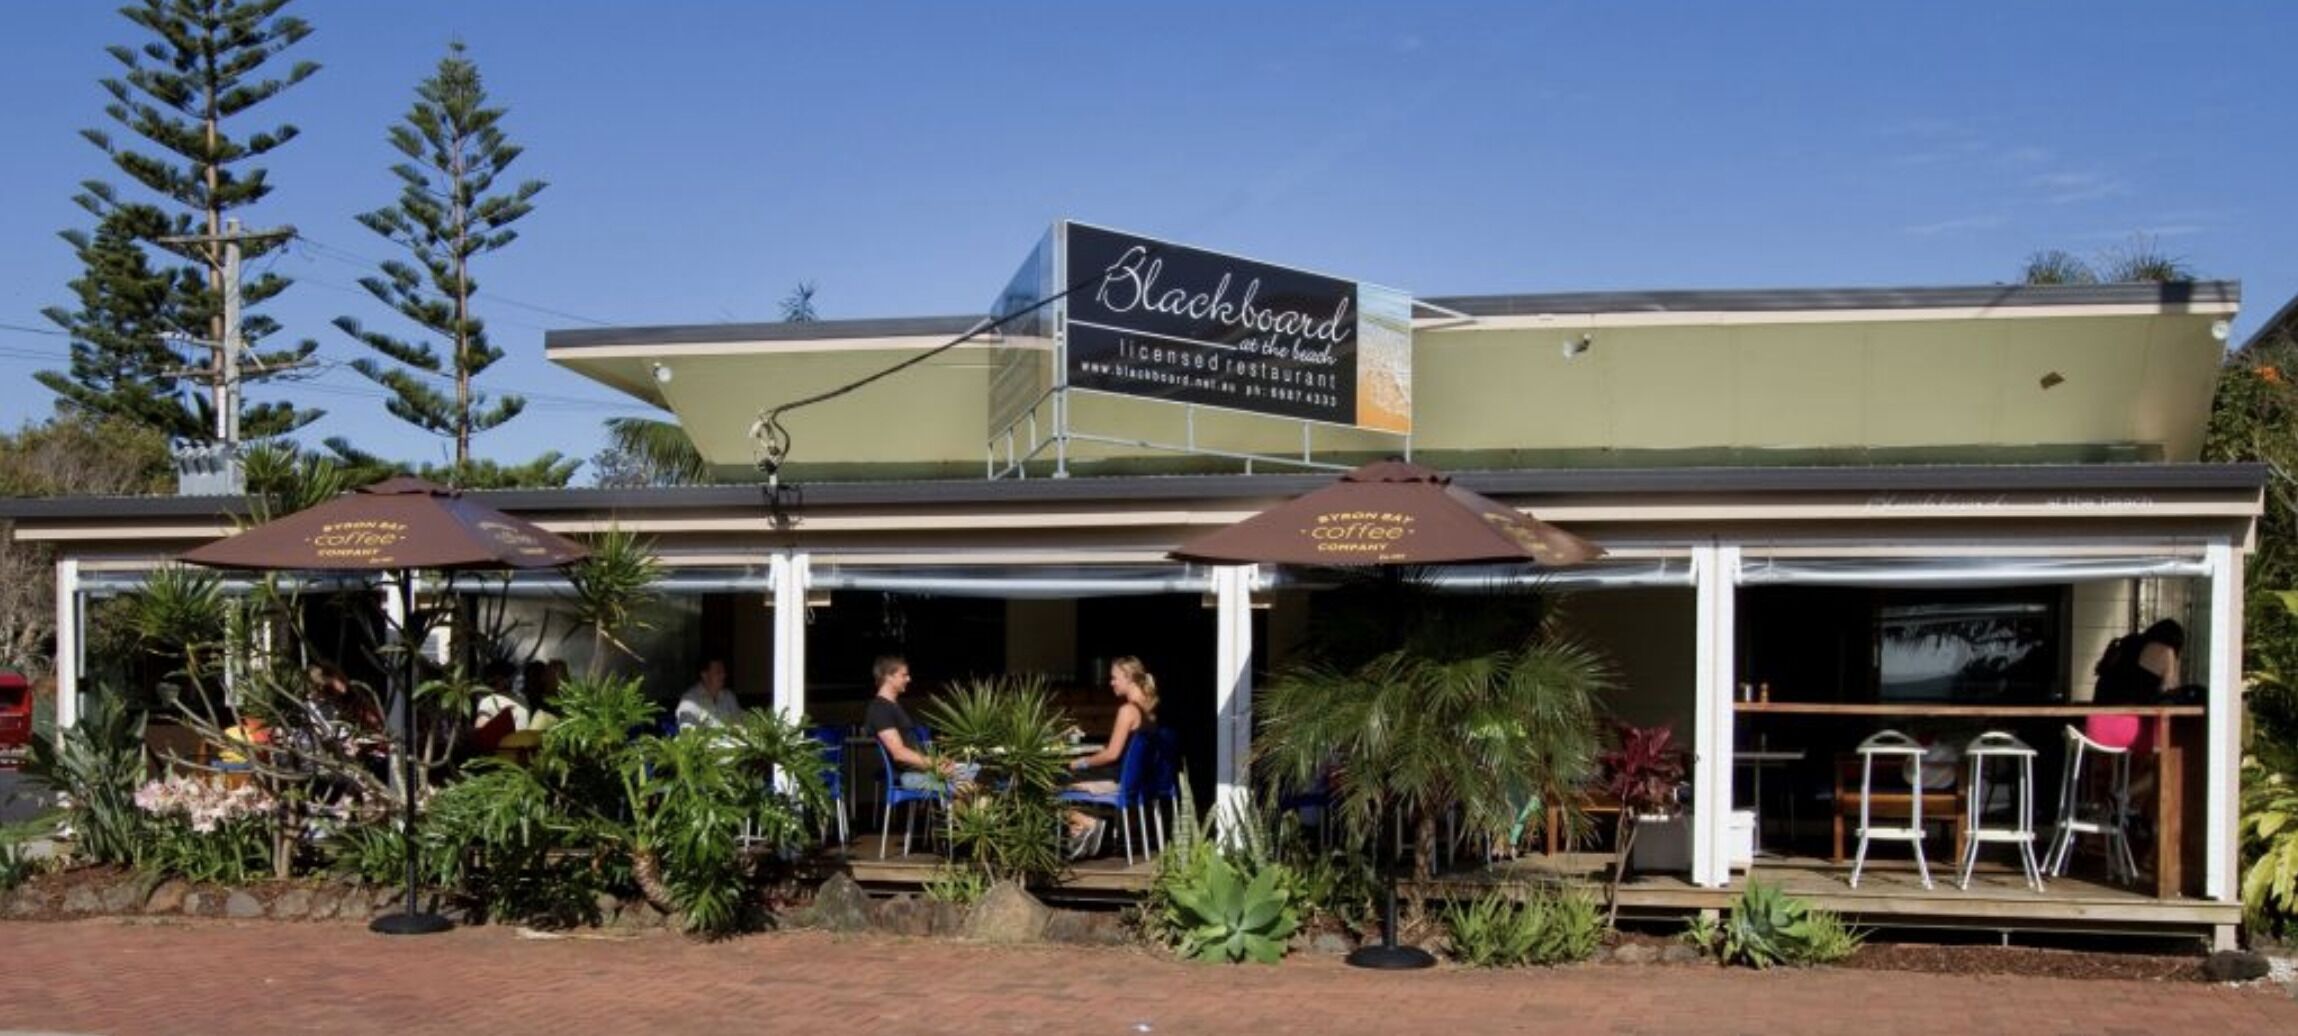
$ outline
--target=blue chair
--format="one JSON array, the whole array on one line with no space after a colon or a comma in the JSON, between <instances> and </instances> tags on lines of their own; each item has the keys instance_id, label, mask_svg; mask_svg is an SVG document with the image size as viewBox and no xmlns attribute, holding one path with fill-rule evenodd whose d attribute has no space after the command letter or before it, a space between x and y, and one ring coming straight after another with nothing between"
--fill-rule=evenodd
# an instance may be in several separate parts
<instances>
[{"instance_id":1,"label":"blue chair","mask_svg":"<svg viewBox=\"0 0 2298 1036\"><path fill-rule=\"evenodd\" d=\"M881 742L874 742L883 767L884 812L881 828L881 859L885 858L890 840L891 818L896 805L905 805L904 856L908 856L915 825L917 804L922 803L942 808L946 815L949 796L947 787L922 789L904 787L900 780L901 773ZM930 746L930 737L925 728L914 728L913 737L921 752Z\"/></svg>"},{"instance_id":2,"label":"blue chair","mask_svg":"<svg viewBox=\"0 0 2298 1036\"><path fill-rule=\"evenodd\" d=\"M808 730L809 736L823 748L823 778L831 803L831 810L839 845L842 849L850 840L850 813L843 785L845 737L844 728L836 726L815 726Z\"/></svg>"},{"instance_id":3,"label":"blue chair","mask_svg":"<svg viewBox=\"0 0 2298 1036\"><path fill-rule=\"evenodd\" d=\"M1147 795L1156 825L1157 851L1162 852L1166 843L1165 810L1175 812L1175 824L1179 822L1178 814L1179 786L1183 773L1179 731L1160 725L1155 729L1153 744L1155 754L1151 771L1152 779Z\"/></svg>"},{"instance_id":4,"label":"blue chair","mask_svg":"<svg viewBox=\"0 0 2298 1036\"><path fill-rule=\"evenodd\" d=\"M1155 776L1156 737L1133 736L1128 738L1120 762L1117 790L1109 793L1097 793L1074 789L1060 792L1060 800L1071 804L1104 806L1117 811L1128 867L1134 863L1133 823L1137 816L1141 825L1143 856L1150 852L1149 799Z\"/></svg>"}]
</instances>

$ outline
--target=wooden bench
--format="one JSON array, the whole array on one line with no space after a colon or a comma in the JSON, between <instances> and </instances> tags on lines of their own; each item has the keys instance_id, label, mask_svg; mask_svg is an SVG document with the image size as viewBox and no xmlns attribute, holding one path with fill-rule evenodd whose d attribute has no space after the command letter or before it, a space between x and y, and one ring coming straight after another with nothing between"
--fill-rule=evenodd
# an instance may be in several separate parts
<instances>
[{"instance_id":1,"label":"wooden bench","mask_svg":"<svg viewBox=\"0 0 2298 1036\"><path fill-rule=\"evenodd\" d=\"M1860 809L1861 758L1855 754L1837 755L1834 777L1832 862L1846 862L1847 818L1856 816ZM1964 789L1959 785L1952 789L1928 790L1921 793L1922 810L1926 823L1936 820L1950 825L1954 854L1950 859L1960 861L1964 847L1967 801ZM1881 784L1882 773L1879 767L1877 786L1870 791L1869 817L1905 818L1913 814L1915 792L1892 774L1889 786Z\"/></svg>"}]
</instances>

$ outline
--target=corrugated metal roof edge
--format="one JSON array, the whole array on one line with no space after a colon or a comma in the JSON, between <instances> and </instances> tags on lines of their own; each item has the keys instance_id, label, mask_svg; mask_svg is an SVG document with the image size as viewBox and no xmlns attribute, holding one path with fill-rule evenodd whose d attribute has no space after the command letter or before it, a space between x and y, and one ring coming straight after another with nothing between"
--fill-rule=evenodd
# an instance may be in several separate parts
<instances>
[{"instance_id":1,"label":"corrugated metal roof edge","mask_svg":"<svg viewBox=\"0 0 2298 1036\"><path fill-rule=\"evenodd\" d=\"M2046 306L2235 304L2240 302L2239 281L2201 281L2170 284L2020 285L1624 291L1426 297L1417 301L1472 316L1662 312L1782 312L1872 309L2013 308ZM546 331L545 349L751 341L804 341L855 338L922 337L951 338L969 331L983 318L977 315L880 318L826 321L591 328Z\"/></svg>"},{"instance_id":2,"label":"corrugated metal roof edge","mask_svg":"<svg viewBox=\"0 0 2298 1036\"><path fill-rule=\"evenodd\" d=\"M2263 464L2176 464L1994 465L1918 465L1855 467L1612 469L1454 472L1460 485L1491 495L1861 492L2259 491L2268 477ZM933 504L1065 503L1276 498L1297 495L1332 481L1326 474L1186 475L1055 479L819 483L803 488L803 505L828 507ZM637 489L558 489L474 491L474 498L509 512L626 511L764 506L763 485ZM245 513L241 499L216 497L67 497L0 500L0 519L50 520L226 516Z\"/></svg>"}]
</instances>

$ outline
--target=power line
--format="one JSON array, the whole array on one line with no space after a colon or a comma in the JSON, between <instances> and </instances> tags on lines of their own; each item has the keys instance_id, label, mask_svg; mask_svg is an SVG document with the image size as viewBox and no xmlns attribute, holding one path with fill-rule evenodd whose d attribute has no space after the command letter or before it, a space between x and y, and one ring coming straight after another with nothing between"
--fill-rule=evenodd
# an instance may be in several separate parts
<instances>
[{"instance_id":1,"label":"power line","mask_svg":"<svg viewBox=\"0 0 2298 1036\"><path fill-rule=\"evenodd\" d=\"M299 232L297 240L310 247L311 254L360 269L364 272L386 273L381 262L352 251L319 241ZM474 293L474 297L581 323L602 327L618 326L615 322L607 321L508 297L489 290L481 290Z\"/></svg>"}]
</instances>

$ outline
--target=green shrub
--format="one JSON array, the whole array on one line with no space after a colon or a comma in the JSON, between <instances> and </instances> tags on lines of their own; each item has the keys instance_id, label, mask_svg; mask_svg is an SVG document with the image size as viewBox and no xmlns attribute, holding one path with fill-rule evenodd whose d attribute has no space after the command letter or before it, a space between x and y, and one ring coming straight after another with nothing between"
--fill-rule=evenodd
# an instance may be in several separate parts
<instances>
[{"instance_id":1,"label":"green shrub","mask_svg":"<svg viewBox=\"0 0 2298 1036\"><path fill-rule=\"evenodd\" d=\"M144 829L144 817L135 804L135 794L145 780L144 715L126 708L117 694L99 692L78 722L54 738L34 737L25 771L36 783L63 796L63 813L76 855L97 864L134 865Z\"/></svg>"},{"instance_id":2,"label":"green shrub","mask_svg":"<svg viewBox=\"0 0 2298 1036\"><path fill-rule=\"evenodd\" d=\"M1455 901L1444 912L1454 957L1476 967L1503 967L1568 963L1588 959L1598 947L1605 927L1597 900L1585 891L1545 887L1532 890L1520 901L1498 889L1466 902Z\"/></svg>"},{"instance_id":3,"label":"green shrub","mask_svg":"<svg viewBox=\"0 0 2298 1036\"><path fill-rule=\"evenodd\" d=\"M137 852L137 865L151 871L202 883L241 884L271 871L271 836L268 817L276 805L251 783L228 789L218 780L177 775L146 783L135 792L134 804L144 814L143 837Z\"/></svg>"},{"instance_id":4,"label":"green shrub","mask_svg":"<svg viewBox=\"0 0 2298 1036\"><path fill-rule=\"evenodd\" d=\"M2298 918L2298 771L2274 770L2255 756L2245 760L2242 771L2242 805L2240 830L2245 864L2241 889L2245 910L2254 924L2264 930L2288 933Z\"/></svg>"},{"instance_id":5,"label":"green shrub","mask_svg":"<svg viewBox=\"0 0 2298 1036\"><path fill-rule=\"evenodd\" d=\"M1722 925L1716 952L1723 961L1762 969L1781 964L1797 966L1828 963L1848 957L1863 942L1863 936L1845 926L1838 915L1812 907L1772 886L1751 879Z\"/></svg>"}]
</instances>

